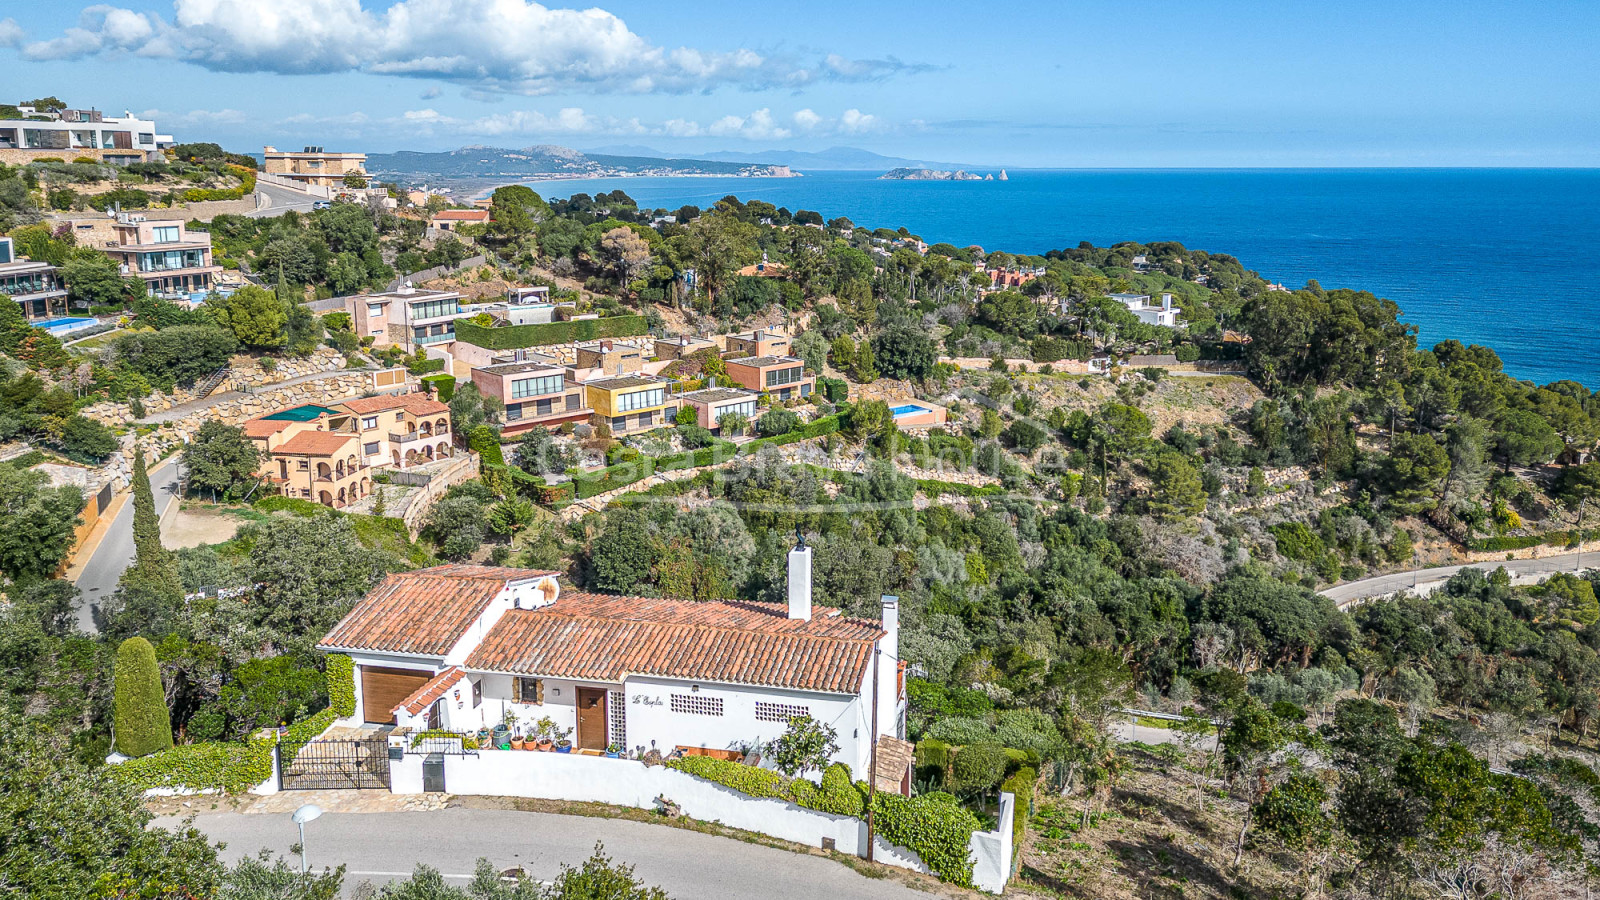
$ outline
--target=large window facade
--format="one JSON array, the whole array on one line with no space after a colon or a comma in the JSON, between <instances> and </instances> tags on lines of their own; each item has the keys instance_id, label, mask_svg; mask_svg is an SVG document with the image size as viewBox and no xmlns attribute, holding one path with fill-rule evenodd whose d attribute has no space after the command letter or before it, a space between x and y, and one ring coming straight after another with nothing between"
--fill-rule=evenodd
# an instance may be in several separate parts
<instances>
[{"instance_id":1,"label":"large window facade","mask_svg":"<svg viewBox=\"0 0 1600 900\"><path fill-rule=\"evenodd\" d=\"M715 411L718 418L725 415L735 414L750 418L754 418L758 402L752 399L748 401L717 407Z\"/></svg>"},{"instance_id":2,"label":"large window facade","mask_svg":"<svg viewBox=\"0 0 1600 900\"><path fill-rule=\"evenodd\" d=\"M511 383L511 398L516 399L554 394L564 390L564 377L558 374L517 380Z\"/></svg>"},{"instance_id":3,"label":"large window facade","mask_svg":"<svg viewBox=\"0 0 1600 900\"><path fill-rule=\"evenodd\" d=\"M622 412L644 409L660 406L665 402L665 390L661 386L622 394L617 397L617 405L615 411Z\"/></svg>"},{"instance_id":4,"label":"large window facade","mask_svg":"<svg viewBox=\"0 0 1600 900\"><path fill-rule=\"evenodd\" d=\"M411 316L413 320L419 320L459 314L459 304L455 298L418 301L410 304Z\"/></svg>"},{"instance_id":5,"label":"large window facade","mask_svg":"<svg viewBox=\"0 0 1600 900\"><path fill-rule=\"evenodd\" d=\"M188 250L184 251L171 251L137 254L140 272L154 272L201 267L205 266L204 253L200 250Z\"/></svg>"},{"instance_id":6,"label":"large window facade","mask_svg":"<svg viewBox=\"0 0 1600 900\"><path fill-rule=\"evenodd\" d=\"M765 385L771 387L797 383L803 379L803 365L798 365L790 368L767 371Z\"/></svg>"}]
</instances>

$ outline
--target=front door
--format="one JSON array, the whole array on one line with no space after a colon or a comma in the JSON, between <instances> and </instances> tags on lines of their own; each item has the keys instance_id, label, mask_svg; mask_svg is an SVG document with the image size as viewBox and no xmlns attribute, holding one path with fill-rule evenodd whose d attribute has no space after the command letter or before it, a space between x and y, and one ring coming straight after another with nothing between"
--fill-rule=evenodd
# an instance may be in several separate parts
<instances>
[{"instance_id":1,"label":"front door","mask_svg":"<svg viewBox=\"0 0 1600 900\"><path fill-rule=\"evenodd\" d=\"M602 689L579 687L577 691L577 736L576 745L579 749L604 750L607 745L607 701L606 692Z\"/></svg>"}]
</instances>

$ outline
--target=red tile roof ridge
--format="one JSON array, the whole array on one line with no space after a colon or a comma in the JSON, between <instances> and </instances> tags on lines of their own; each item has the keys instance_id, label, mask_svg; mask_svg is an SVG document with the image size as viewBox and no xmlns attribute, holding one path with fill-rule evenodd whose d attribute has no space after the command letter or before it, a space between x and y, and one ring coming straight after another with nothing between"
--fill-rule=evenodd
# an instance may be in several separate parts
<instances>
[{"instance_id":1,"label":"red tile roof ridge","mask_svg":"<svg viewBox=\"0 0 1600 900\"><path fill-rule=\"evenodd\" d=\"M627 618L623 616L577 613L559 609L564 601L620 603L629 601L646 604L667 604L684 611L703 610L719 606L756 613L770 617L777 623L795 623L789 628L750 629L733 626L714 626L746 631L758 630L782 633L806 634L807 627L818 624L855 626L873 630L879 637L883 634L881 622L860 617L846 616L836 607L814 606L811 620L788 619L787 604L736 599L718 599L698 601L664 597L650 597L582 591L562 591L554 607L538 607L532 611L578 618ZM700 623L639 617L634 620L688 625ZM838 635L814 634L808 636L844 638Z\"/></svg>"},{"instance_id":2,"label":"red tile roof ridge","mask_svg":"<svg viewBox=\"0 0 1600 900\"><path fill-rule=\"evenodd\" d=\"M465 677L465 673L459 666L452 666L434 676L389 711L398 714L403 710L413 715L418 714L445 694L451 686Z\"/></svg>"}]
</instances>

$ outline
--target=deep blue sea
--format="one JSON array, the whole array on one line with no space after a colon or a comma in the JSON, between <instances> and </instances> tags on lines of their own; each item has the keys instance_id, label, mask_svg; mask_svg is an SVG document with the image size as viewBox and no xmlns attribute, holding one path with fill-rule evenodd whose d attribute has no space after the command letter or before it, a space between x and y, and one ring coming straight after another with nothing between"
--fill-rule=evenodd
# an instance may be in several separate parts
<instances>
[{"instance_id":1,"label":"deep blue sea","mask_svg":"<svg viewBox=\"0 0 1600 900\"><path fill-rule=\"evenodd\" d=\"M1600 387L1600 170L1489 169L1011 170L1009 182L880 181L876 172L820 172L793 179L703 178L621 178L533 183L532 188L549 197L623 189L645 207L707 206L729 194L851 219L859 225L907 228L925 240L1038 254L1087 240L1102 246L1125 240L1176 240L1190 248L1231 254L1268 279L1297 287L1314 278L1325 287L1363 288L1398 302L1425 347L1447 338L1493 347L1513 376L1542 383L1565 378Z\"/></svg>"}]
</instances>

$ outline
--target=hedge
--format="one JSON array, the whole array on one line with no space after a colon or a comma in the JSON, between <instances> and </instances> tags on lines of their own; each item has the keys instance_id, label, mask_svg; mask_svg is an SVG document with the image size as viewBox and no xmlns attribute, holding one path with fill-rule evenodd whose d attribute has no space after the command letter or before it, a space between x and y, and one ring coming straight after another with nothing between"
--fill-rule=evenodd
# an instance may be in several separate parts
<instances>
[{"instance_id":1,"label":"hedge","mask_svg":"<svg viewBox=\"0 0 1600 900\"><path fill-rule=\"evenodd\" d=\"M170 719L154 648L145 638L136 636L127 639L119 646L114 665L114 716L115 744L117 751L129 757L141 758L173 747Z\"/></svg>"},{"instance_id":2,"label":"hedge","mask_svg":"<svg viewBox=\"0 0 1600 900\"><path fill-rule=\"evenodd\" d=\"M437 358L426 358L407 365L408 374L419 376L442 372L445 367L445 360Z\"/></svg>"},{"instance_id":3,"label":"hedge","mask_svg":"<svg viewBox=\"0 0 1600 900\"><path fill-rule=\"evenodd\" d=\"M216 742L180 745L143 758L127 761L109 768L108 773L114 780L142 791L156 788L215 789L230 793L241 793L271 777L273 752L276 735L269 733L242 743ZM291 725L283 739L287 742L301 743L316 737L334 721L335 711L329 708Z\"/></svg>"},{"instance_id":4,"label":"hedge","mask_svg":"<svg viewBox=\"0 0 1600 900\"><path fill-rule=\"evenodd\" d=\"M1003 781L999 791L1012 793L1015 799L1013 833L1014 859L1019 857L1025 834L1025 824L1032 814L1034 789L1038 778L1036 769L1024 767Z\"/></svg>"},{"instance_id":5,"label":"hedge","mask_svg":"<svg viewBox=\"0 0 1600 900\"><path fill-rule=\"evenodd\" d=\"M1588 541L1600 536L1600 529L1586 529L1580 532L1577 530L1548 532L1535 535L1503 536L1479 539L1470 542L1469 550L1483 552L1518 550L1543 545L1562 547L1575 545L1579 540Z\"/></svg>"},{"instance_id":6,"label":"hedge","mask_svg":"<svg viewBox=\"0 0 1600 900\"><path fill-rule=\"evenodd\" d=\"M431 385L435 387L440 402L447 403L453 398L456 382L456 377L450 374L438 373L424 376L419 380L425 385Z\"/></svg>"},{"instance_id":7,"label":"hedge","mask_svg":"<svg viewBox=\"0 0 1600 900\"><path fill-rule=\"evenodd\" d=\"M913 850L937 877L945 881L970 888L974 864L970 850L971 835L981 827L976 815L964 808L944 801L933 795L906 798L897 794L877 793L874 808L877 834L887 841ZM820 785L803 779L790 779L772 771L705 756L666 760L664 765L753 796L784 800L814 810L860 818L865 815L865 798L871 794L866 782L850 782L849 768L839 764L828 767Z\"/></svg>"},{"instance_id":8,"label":"hedge","mask_svg":"<svg viewBox=\"0 0 1600 900\"><path fill-rule=\"evenodd\" d=\"M454 322L455 338L490 350L509 350L606 338L640 336L648 333L648 323L644 316L630 315L539 324L517 325L495 328L460 320Z\"/></svg>"},{"instance_id":9,"label":"hedge","mask_svg":"<svg viewBox=\"0 0 1600 900\"><path fill-rule=\"evenodd\" d=\"M829 415L817 419L800 428L778 436L753 440L743 445L740 451L742 455L752 455L765 445L780 446L827 435L840 431L841 423L839 415Z\"/></svg>"},{"instance_id":10,"label":"hedge","mask_svg":"<svg viewBox=\"0 0 1600 900\"><path fill-rule=\"evenodd\" d=\"M326 658L326 675L330 704L330 708L337 717L348 717L355 714L354 664L350 656L342 654L329 654Z\"/></svg>"}]
</instances>

